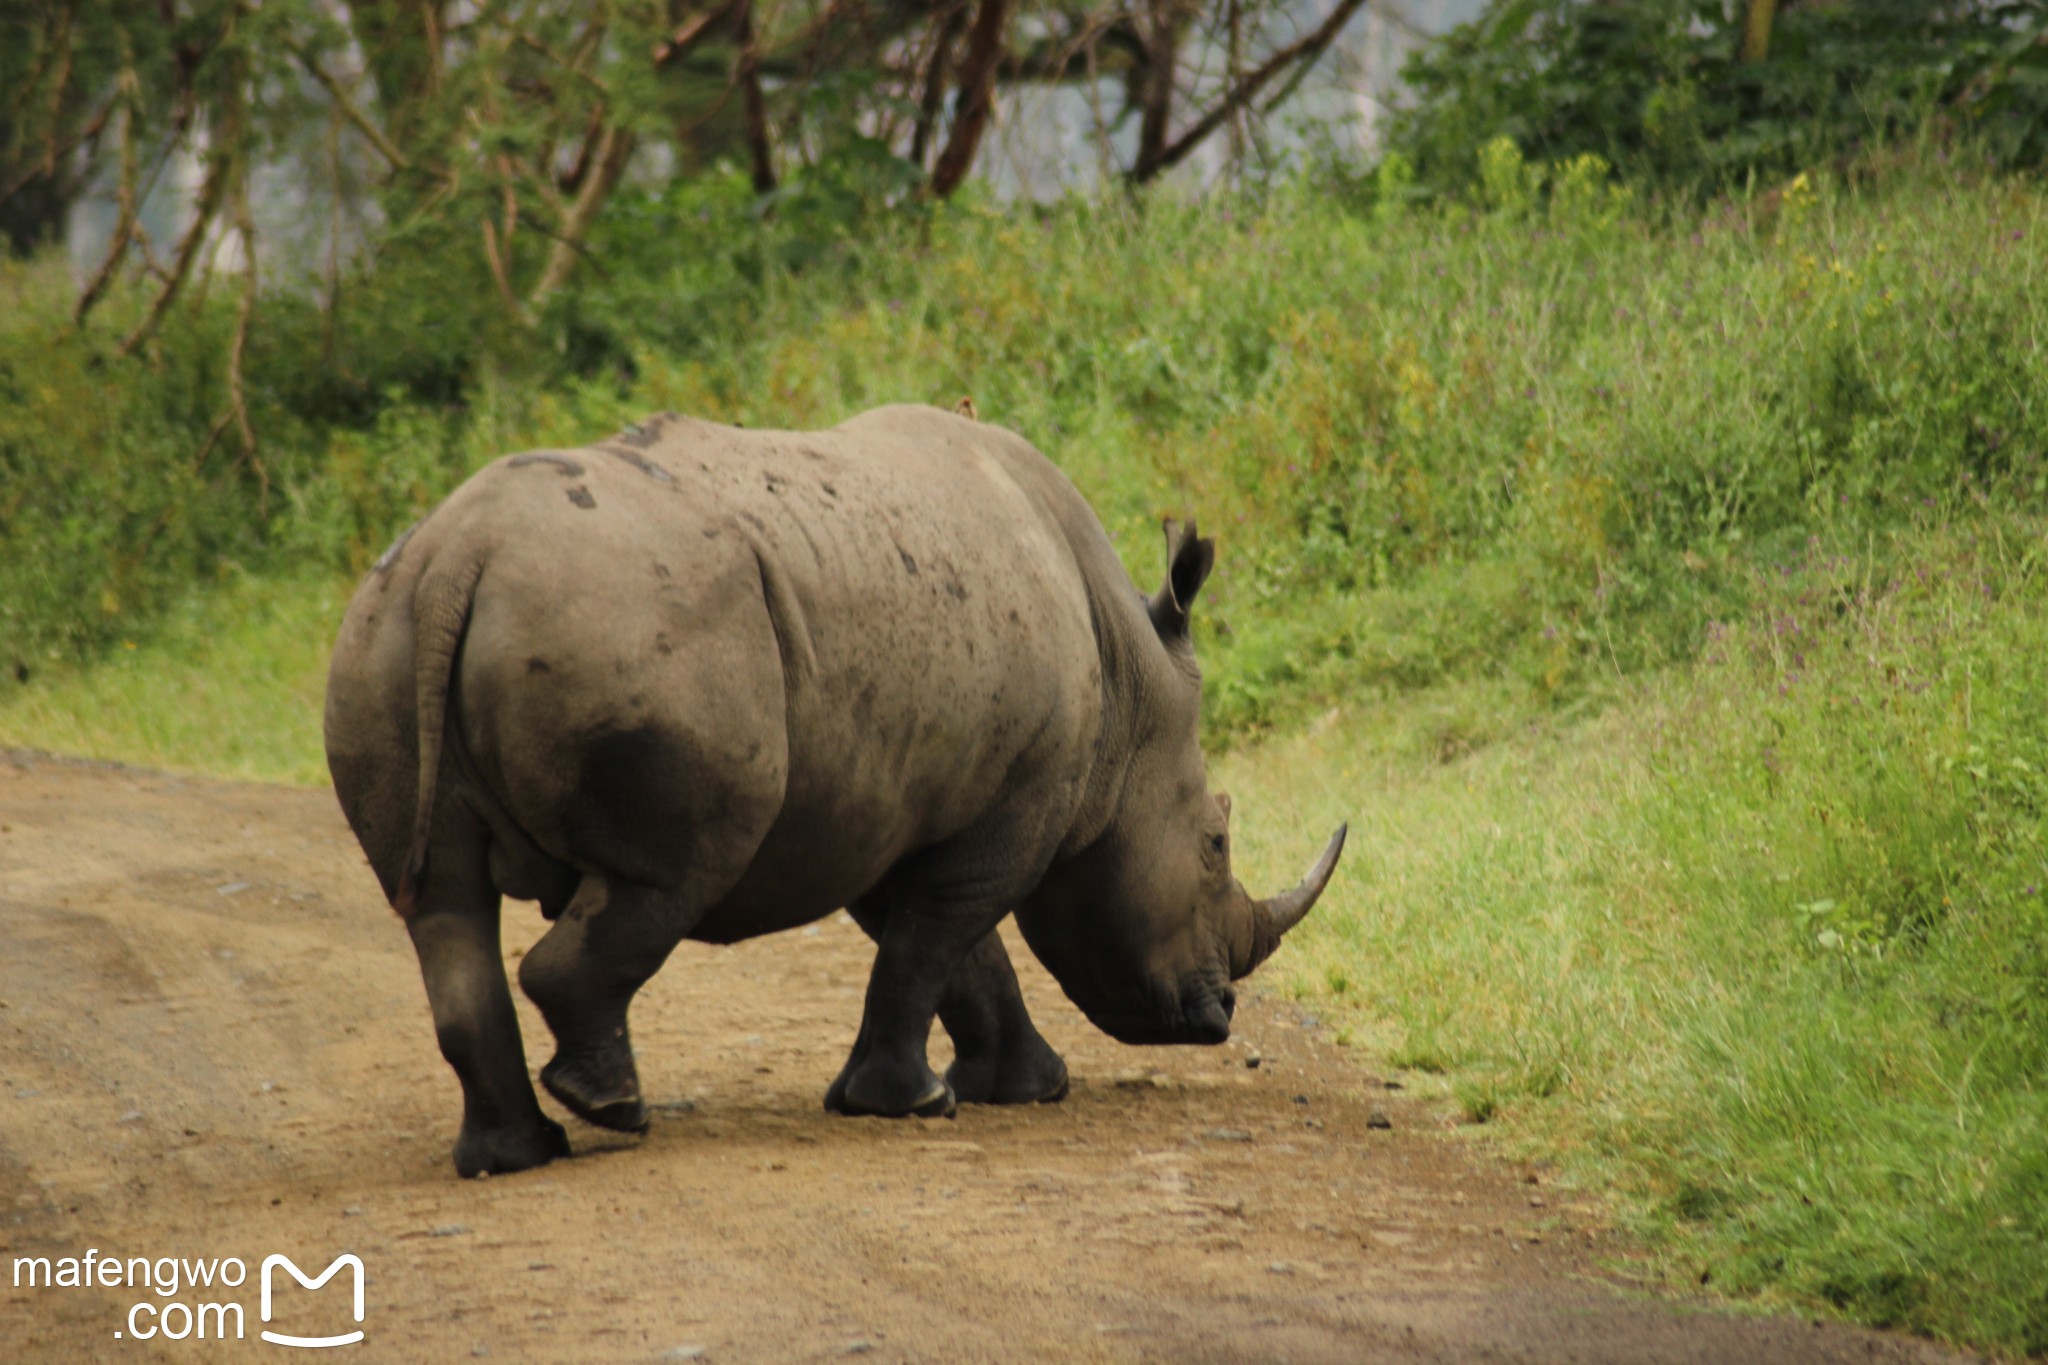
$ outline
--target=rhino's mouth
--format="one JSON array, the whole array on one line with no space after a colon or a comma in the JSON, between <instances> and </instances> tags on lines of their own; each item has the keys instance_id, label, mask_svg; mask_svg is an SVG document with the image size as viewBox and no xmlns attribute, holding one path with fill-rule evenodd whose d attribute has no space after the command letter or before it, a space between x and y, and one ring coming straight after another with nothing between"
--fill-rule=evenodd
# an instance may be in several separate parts
<instances>
[{"instance_id":1,"label":"rhino's mouth","mask_svg":"<svg viewBox=\"0 0 2048 1365\"><path fill-rule=\"evenodd\" d=\"M1091 1022L1122 1044L1138 1046L1188 1045L1216 1045L1228 1040L1236 1001L1235 991L1227 984L1216 986L1196 980L1160 1002L1161 1007L1150 1011L1103 1011L1083 1008Z\"/></svg>"},{"instance_id":2,"label":"rhino's mouth","mask_svg":"<svg viewBox=\"0 0 2048 1365\"><path fill-rule=\"evenodd\" d=\"M1217 988L1203 987L1198 994L1191 993L1183 997L1182 1014L1189 1036L1187 1041L1207 1045L1219 1044L1229 1039L1236 1000L1235 990L1227 984Z\"/></svg>"}]
</instances>

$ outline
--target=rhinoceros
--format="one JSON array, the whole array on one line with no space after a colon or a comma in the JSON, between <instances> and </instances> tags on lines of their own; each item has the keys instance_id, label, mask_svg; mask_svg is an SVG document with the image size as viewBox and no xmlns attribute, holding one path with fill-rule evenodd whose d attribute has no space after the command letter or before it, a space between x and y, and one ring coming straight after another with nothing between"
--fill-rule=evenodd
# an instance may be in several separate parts
<instances>
[{"instance_id":1,"label":"rhinoceros","mask_svg":"<svg viewBox=\"0 0 2048 1365\"><path fill-rule=\"evenodd\" d=\"M878 945L856 1043L824 1102L839 1114L944 1116L960 1102L1018 1104L1062 1098L1068 1071L1031 1021L996 926L1013 914L1028 946L1092 1023L1129 1044L1219 1043L1229 1036L1237 981L1267 957L1328 883L1346 836L1342 826L1296 888L1258 901L1231 875L1228 796L1210 793L1197 737L1201 682L1188 619L1216 552L1191 524L1166 523L1168 572L1150 598L1133 586L1090 506L1056 466L1016 434L936 409L898 405L821 432L748 430L664 414L590 448L519 453L486 466L388 550L356 591L336 641L325 710L325 745L338 799L418 957L441 1050L461 1082L465 1110L453 1160L462 1176L527 1169L568 1153L566 1132L537 1105L500 951L500 898L535 900L551 924L517 971L557 1041L540 1080L559 1102L591 1124L634 1132L648 1123L627 1028L629 1002L683 938L721 944L806 924L844 907ZM943 1080L929 1068L926 1042L936 1013L957 1053Z\"/></svg>"}]
</instances>

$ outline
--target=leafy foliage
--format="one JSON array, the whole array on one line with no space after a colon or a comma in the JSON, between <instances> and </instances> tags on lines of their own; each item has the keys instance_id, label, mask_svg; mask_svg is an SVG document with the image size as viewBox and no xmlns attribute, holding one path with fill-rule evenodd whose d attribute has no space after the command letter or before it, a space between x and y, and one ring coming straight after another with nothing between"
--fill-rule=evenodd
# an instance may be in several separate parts
<instances>
[{"instance_id":1,"label":"leafy foliage","mask_svg":"<svg viewBox=\"0 0 2048 1365\"><path fill-rule=\"evenodd\" d=\"M794 192L768 221L740 176L623 194L597 239L613 271L561 296L533 332L489 325L490 289L460 241L362 279L335 312L281 300L254 322L245 382L266 445L252 461L220 424L218 363L201 353L235 324L223 304L195 318L192 343L126 360L94 332L61 339L61 281L45 268L14 268L22 308L0 333L0 373L48 399L15 407L1 442L14 510L0 570L26 582L0 654L23 664L101 647L178 582L282 555L359 566L471 466L510 447L586 440L662 406L758 425L826 424L876 402L975 395L984 412L1037 438L1073 468L1148 579L1158 515L1192 508L1226 529L1226 554L1208 601L1214 738L1280 725L1322 699L1363 688L1411 689L1482 667L1561 707L1598 695L1606 678L1692 655L1706 625L1747 599L1747 559L1815 525L1880 525L1968 480L2026 499L2041 497L2048 438L2038 381L2039 300L2002 282L2038 268L2042 204L2030 189L1961 183L1932 163L1865 192L1810 178L1764 209L1723 205L1668 230L1644 227L1591 162L1532 168L1504 141L1490 153L1492 209L1356 214L1310 191L1216 206L1075 204L1034 216L993 215L970 200L889 221ZM77 495L166 529L92 549L106 528L40 517ZM79 448L103 451L121 491L35 492Z\"/></svg>"},{"instance_id":2,"label":"leafy foliage","mask_svg":"<svg viewBox=\"0 0 2048 1365\"><path fill-rule=\"evenodd\" d=\"M1741 54L1746 3L1652 0L1629 4L1587 4L1572 0L1494 0L1482 15L1415 57L1403 73L1417 98L1398 117L1390 142L1429 184L1444 190L1471 186L1480 175L1473 153L1498 135L1510 138L1534 161L1551 164L1589 153L1601 156L1633 183L1715 188L1755 175L1783 175L1917 134L1937 115L2001 167L2039 167L2048 153L2048 6L2034 0L1931 4L1921 0L1859 0L1783 6L1764 59L1744 61Z\"/></svg>"}]
</instances>

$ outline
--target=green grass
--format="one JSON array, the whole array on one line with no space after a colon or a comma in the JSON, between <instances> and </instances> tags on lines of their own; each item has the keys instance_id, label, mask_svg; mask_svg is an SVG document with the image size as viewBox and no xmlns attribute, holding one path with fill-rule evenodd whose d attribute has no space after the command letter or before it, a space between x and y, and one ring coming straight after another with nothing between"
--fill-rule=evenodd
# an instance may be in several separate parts
<instances>
[{"instance_id":1,"label":"green grass","mask_svg":"<svg viewBox=\"0 0 2048 1365\"><path fill-rule=\"evenodd\" d=\"M756 425L824 425L880 401L975 399L985 417L1025 432L1075 476L1143 584L1160 573L1159 515L1195 511L1222 551L1197 613L1217 782L1236 796L1242 872L1259 889L1293 879L1337 819L1353 820L1353 846L1328 902L1264 978L1319 1005L1380 1063L1422 1072L1504 1143L1554 1156L1649 1233L1670 1278L2009 1351L2048 1351L2048 852L2048 626L2038 557L2048 526L2048 193L1919 161L1849 185L1819 176L1692 216L1623 209L1584 168L1544 172L1489 148L1485 211L1359 212L1310 186L1226 205L1112 202L1011 217L964 203L861 240L799 243L721 191L623 204L594 242L612 273L586 278L548 356L427 336L435 377L336 399L303 374L322 364L282 322L250 356L262 467L209 435L217 319L135 365L64 329L48 266L1 269L0 380L0 741L238 776L317 783L323 656L354 573L468 470L506 449L587 441L661 407Z\"/></svg>"},{"instance_id":2,"label":"green grass","mask_svg":"<svg viewBox=\"0 0 2048 1365\"><path fill-rule=\"evenodd\" d=\"M1444 1075L1448 1092L1515 1147L1559 1157L1580 1181L1613 1189L1662 1251L1671 1278L2020 1352L2048 1350L2048 679L2047 521L1988 512L1866 543L1816 545L1780 568L1752 614L1727 626L1699 665L1642 680L1598 719L1541 725L1474 755L1441 762L1439 707L1356 705L1309 732L1231 755L1218 770L1244 815L1239 861L1263 884L1283 880L1334 819L1354 820L1353 853L1323 908L1268 971L1390 1065Z\"/></svg>"},{"instance_id":3,"label":"green grass","mask_svg":"<svg viewBox=\"0 0 2048 1365\"><path fill-rule=\"evenodd\" d=\"M321 743L321 711L331 647L351 586L324 575L271 581L239 579L185 596L142 641L120 641L106 659L94 666L59 665L26 685L0 692L0 744L226 777L314 785L328 781Z\"/></svg>"}]
</instances>

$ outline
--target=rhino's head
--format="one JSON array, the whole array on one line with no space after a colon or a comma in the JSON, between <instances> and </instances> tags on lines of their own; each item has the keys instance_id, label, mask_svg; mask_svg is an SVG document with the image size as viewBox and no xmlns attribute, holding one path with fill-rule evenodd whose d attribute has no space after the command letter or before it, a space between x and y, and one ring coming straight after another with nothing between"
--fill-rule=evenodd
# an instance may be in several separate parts
<instances>
[{"instance_id":1,"label":"rhino's head","mask_svg":"<svg viewBox=\"0 0 2048 1365\"><path fill-rule=\"evenodd\" d=\"M1197 538L1194 526L1167 522L1169 568L1164 585L1144 606L1152 638L1129 642L1115 703L1131 711L1115 729L1128 736L1129 752L1116 755L1120 786L1106 830L1086 851L1056 867L1016 919L1032 949L1093 1023L1122 1042L1138 1044L1219 1043L1228 1038L1237 982L1255 969L1314 905L1334 870L1347 833L1340 825L1303 881L1269 900L1252 897L1232 873L1228 794L1209 792L1198 737L1201 681L1189 634L1189 610L1214 562L1214 542Z\"/></svg>"}]
</instances>

